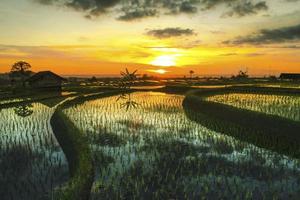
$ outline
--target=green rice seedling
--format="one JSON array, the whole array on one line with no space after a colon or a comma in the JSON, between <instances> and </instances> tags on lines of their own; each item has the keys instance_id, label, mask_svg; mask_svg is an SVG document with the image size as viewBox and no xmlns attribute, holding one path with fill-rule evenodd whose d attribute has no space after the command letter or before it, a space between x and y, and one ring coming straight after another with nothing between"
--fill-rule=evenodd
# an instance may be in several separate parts
<instances>
[{"instance_id":1,"label":"green rice seedling","mask_svg":"<svg viewBox=\"0 0 300 200\"><path fill-rule=\"evenodd\" d=\"M68 167L63 153L52 132L49 122L51 116L55 108L50 108L38 103L34 103L28 108L24 105L19 108L8 108L0 110L0 193L1 199L51 199L53 190L65 182L68 178Z\"/></svg>"},{"instance_id":2,"label":"green rice seedling","mask_svg":"<svg viewBox=\"0 0 300 200\"><path fill-rule=\"evenodd\" d=\"M293 198L299 195L299 179L295 178L300 176L300 165L298 160L253 145L213 131L188 119L182 107L184 96L152 92L135 92L130 95L139 106L133 109L123 109L117 100L118 96L103 98L84 102L79 105L69 107L63 111L83 134L88 137L90 146L96 165L96 179L92 190L91 199L223 199L240 199L271 198L280 199L286 196Z\"/></svg>"},{"instance_id":3,"label":"green rice seedling","mask_svg":"<svg viewBox=\"0 0 300 200\"><path fill-rule=\"evenodd\" d=\"M300 96L295 95L291 96L283 95L274 95L268 94L269 95L260 94L256 94L234 93L227 93L229 94L216 95L208 97L207 100L210 101L221 103L237 107L238 108L246 109L265 113L267 114L276 115L297 121L300 121Z\"/></svg>"}]
</instances>

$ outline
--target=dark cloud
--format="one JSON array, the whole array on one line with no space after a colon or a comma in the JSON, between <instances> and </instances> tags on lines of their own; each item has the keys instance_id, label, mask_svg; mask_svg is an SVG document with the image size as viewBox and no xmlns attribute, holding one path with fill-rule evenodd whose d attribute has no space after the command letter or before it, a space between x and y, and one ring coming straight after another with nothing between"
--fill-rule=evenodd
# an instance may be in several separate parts
<instances>
[{"instance_id":1,"label":"dark cloud","mask_svg":"<svg viewBox=\"0 0 300 200\"><path fill-rule=\"evenodd\" d=\"M154 37L162 39L165 38L177 37L182 36L186 36L193 35L195 34L193 30L191 29L183 29L178 27L176 28L171 28L159 29L149 30L146 34Z\"/></svg>"},{"instance_id":2,"label":"dark cloud","mask_svg":"<svg viewBox=\"0 0 300 200\"><path fill-rule=\"evenodd\" d=\"M106 13L109 8L113 8L114 7L118 4L123 0L34 0L37 2L44 5L52 5L65 6L69 8L73 9L77 11L85 12L85 17L90 18L101 15L101 14Z\"/></svg>"},{"instance_id":3,"label":"dark cloud","mask_svg":"<svg viewBox=\"0 0 300 200\"><path fill-rule=\"evenodd\" d=\"M235 16L242 17L248 15L256 14L260 11L264 11L268 10L268 6L267 6L266 2L262 1L257 3L254 3L249 1L249 2L244 3L240 3L232 7L231 11L228 12L223 15L228 16Z\"/></svg>"},{"instance_id":4,"label":"dark cloud","mask_svg":"<svg viewBox=\"0 0 300 200\"><path fill-rule=\"evenodd\" d=\"M161 14L172 15L176 15L182 13L189 14L193 14L197 12L197 4L198 6L201 0L171 0L173 1L165 0L122 0L122 3L121 16L117 18L122 20L125 19L128 21L132 19L133 20L137 20L135 19L142 18L152 16L158 16Z\"/></svg>"},{"instance_id":5,"label":"dark cloud","mask_svg":"<svg viewBox=\"0 0 300 200\"><path fill-rule=\"evenodd\" d=\"M125 21L132 21L144 18L157 16L159 15L159 11L157 6L154 4L154 0L122 0L120 12L119 10L117 13L118 16L117 19Z\"/></svg>"},{"instance_id":6,"label":"dark cloud","mask_svg":"<svg viewBox=\"0 0 300 200\"><path fill-rule=\"evenodd\" d=\"M196 13L198 10L198 8L194 5L190 3L192 2L184 1L186 2L182 2L179 8L179 11L183 13Z\"/></svg>"},{"instance_id":7,"label":"dark cloud","mask_svg":"<svg viewBox=\"0 0 300 200\"><path fill-rule=\"evenodd\" d=\"M137 10L129 11L128 11L119 17L118 18L119 20L126 21L132 21L148 17L152 17L156 15L157 15L157 10L154 9L150 10L152 9L147 10L139 9L135 9Z\"/></svg>"},{"instance_id":8,"label":"dark cloud","mask_svg":"<svg viewBox=\"0 0 300 200\"><path fill-rule=\"evenodd\" d=\"M239 1L241 1L239 0L201 0L202 8L204 10L208 10L220 5L223 4L230 6L230 5ZM244 0L241 0L242 1Z\"/></svg>"},{"instance_id":9,"label":"dark cloud","mask_svg":"<svg viewBox=\"0 0 300 200\"><path fill-rule=\"evenodd\" d=\"M89 18L95 17L108 12L112 12L117 15L116 19L129 21L147 17L151 17L155 16L164 15L191 14L194 14L202 10L209 10L221 5L224 5L226 9L224 14L227 16L236 16L241 17L257 13L269 9L265 1L257 0L255 4L254 2L249 0L33 0L44 5L51 5L64 6L74 10L84 12L86 17Z\"/></svg>"},{"instance_id":10,"label":"dark cloud","mask_svg":"<svg viewBox=\"0 0 300 200\"><path fill-rule=\"evenodd\" d=\"M300 41L300 24L297 25L275 29L263 29L258 32L251 35L245 36L240 36L233 40L225 41L222 43L229 44L237 45L246 44L264 44L279 43L291 41Z\"/></svg>"}]
</instances>

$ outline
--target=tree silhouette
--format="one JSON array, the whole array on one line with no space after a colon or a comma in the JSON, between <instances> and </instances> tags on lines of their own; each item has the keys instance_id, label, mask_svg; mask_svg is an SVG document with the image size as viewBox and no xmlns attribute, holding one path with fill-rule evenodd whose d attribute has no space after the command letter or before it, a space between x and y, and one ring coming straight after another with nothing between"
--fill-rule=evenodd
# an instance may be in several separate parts
<instances>
[{"instance_id":1,"label":"tree silhouette","mask_svg":"<svg viewBox=\"0 0 300 200\"><path fill-rule=\"evenodd\" d=\"M90 80L89 78L89 82L93 83L97 82L97 79L94 75Z\"/></svg>"},{"instance_id":2,"label":"tree silhouette","mask_svg":"<svg viewBox=\"0 0 300 200\"><path fill-rule=\"evenodd\" d=\"M22 82L23 87L25 87L25 78L30 75L30 71L31 72L29 69L31 68L31 65L28 63L24 61L19 61L15 63L12 66L10 74L11 77L20 77Z\"/></svg>"},{"instance_id":3,"label":"tree silhouette","mask_svg":"<svg viewBox=\"0 0 300 200\"><path fill-rule=\"evenodd\" d=\"M120 71L122 72L120 73L122 77L122 78L120 82L121 84L120 83L121 88L130 89L130 88L134 83L135 80L137 80L137 73L136 75L137 70L131 73L126 67L125 72Z\"/></svg>"},{"instance_id":4,"label":"tree silhouette","mask_svg":"<svg viewBox=\"0 0 300 200\"><path fill-rule=\"evenodd\" d=\"M237 76L235 76L239 79L244 79L249 77L247 69L246 71L240 70Z\"/></svg>"},{"instance_id":5,"label":"tree silhouette","mask_svg":"<svg viewBox=\"0 0 300 200\"><path fill-rule=\"evenodd\" d=\"M193 74L196 73L192 70L189 71L190 75L191 80L193 76Z\"/></svg>"}]
</instances>

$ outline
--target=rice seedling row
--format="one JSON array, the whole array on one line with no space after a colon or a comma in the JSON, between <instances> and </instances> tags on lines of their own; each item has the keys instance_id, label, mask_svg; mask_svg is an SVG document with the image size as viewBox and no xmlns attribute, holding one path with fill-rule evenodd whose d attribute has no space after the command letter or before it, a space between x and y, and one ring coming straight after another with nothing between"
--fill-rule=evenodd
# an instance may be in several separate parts
<instances>
[{"instance_id":1,"label":"rice seedling row","mask_svg":"<svg viewBox=\"0 0 300 200\"><path fill-rule=\"evenodd\" d=\"M299 193L300 179L300 164L298 160L237 140L229 136L223 135L208 129L192 121L187 118L182 107L183 96L148 92L138 92L132 94L131 98L136 102L138 106L127 110L122 107L122 102L117 101L117 97L110 97L91 101L68 108L63 111L70 119L88 138L96 169L96 179L92 191L92 199L106 198L113 199L161 199L165 198L188 199L211 198L250 199L262 197L271 198L297 197Z\"/></svg>"},{"instance_id":2,"label":"rice seedling row","mask_svg":"<svg viewBox=\"0 0 300 200\"><path fill-rule=\"evenodd\" d=\"M238 108L261 112L272 115L276 115L297 121L300 121L300 96L296 96L274 95L252 94L231 93L226 94L218 95L207 97L206 101L211 101L225 104L233 106Z\"/></svg>"},{"instance_id":3,"label":"rice seedling row","mask_svg":"<svg viewBox=\"0 0 300 200\"><path fill-rule=\"evenodd\" d=\"M53 191L68 179L68 165L65 159L64 155L53 134L49 122L51 116L55 108L49 108L39 103L34 103L29 105L4 109L0 110L0 193L1 199L51 199Z\"/></svg>"}]
</instances>

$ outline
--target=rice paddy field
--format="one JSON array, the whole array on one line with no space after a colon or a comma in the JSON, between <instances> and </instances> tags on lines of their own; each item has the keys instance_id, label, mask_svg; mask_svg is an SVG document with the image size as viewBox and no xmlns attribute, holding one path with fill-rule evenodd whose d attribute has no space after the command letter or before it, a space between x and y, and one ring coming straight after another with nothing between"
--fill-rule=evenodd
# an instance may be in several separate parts
<instances>
[{"instance_id":1,"label":"rice paddy field","mask_svg":"<svg viewBox=\"0 0 300 200\"><path fill-rule=\"evenodd\" d=\"M20 199L24 200L39 199L51 199L53 192L57 188L61 186L64 182L68 180L68 165L64 155L59 145L54 136L49 122L50 118L53 113L55 108L50 108L40 103L31 104L2 109L0 111L0 199Z\"/></svg>"},{"instance_id":2,"label":"rice paddy field","mask_svg":"<svg viewBox=\"0 0 300 200\"><path fill-rule=\"evenodd\" d=\"M276 115L282 117L297 121L300 121L300 96L293 96L273 95L255 94L233 93L228 93L226 94L210 96L206 100L224 104L230 105L238 108L251 110L254 111L261 112L272 115Z\"/></svg>"},{"instance_id":3,"label":"rice paddy field","mask_svg":"<svg viewBox=\"0 0 300 200\"><path fill-rule=\"evenodd\" d=\"M215 132L204 127L200 124L189 120L186 116L182 107L184 96L154 92L136 92L130 94L129 103L127 99L121 99L117 96L88 101L82 104L73 106L63 111L82 133L87 136L96 169L95 181L92 188L91 199L225 199L300 199L300 161L235 139L231 137ZM221 102L239 107L282 116L299 121L299 98L281 96L232 94L228 96L213 96L208 100Z\"/></svg>"}]
</instances>

